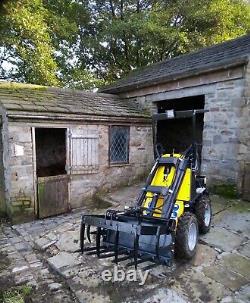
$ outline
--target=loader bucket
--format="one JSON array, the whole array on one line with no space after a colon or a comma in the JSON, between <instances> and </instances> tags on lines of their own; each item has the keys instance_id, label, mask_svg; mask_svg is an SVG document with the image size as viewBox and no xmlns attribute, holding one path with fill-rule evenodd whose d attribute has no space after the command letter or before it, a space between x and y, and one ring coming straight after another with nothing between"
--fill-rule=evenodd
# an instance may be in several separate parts
<instances>
[{"instance_id":1,"label":"loader bucket","mask_svg":"<svg viewBox=\"0 0 250 303\"><path fill-rule=\"evenodd\" d=\"M158 262L168 264L171 262L173 254L173 249L172 245L173 241L172 235L169 231L166 224L157 219L153 220L150 220L123 215L119 215L116 220L108 219L103 215L84 215L82 218L81 233L81 252L90 251L90 254L96 254L98 258L114 257L114 262L118 263L120 255L126 255L133 258L133 262L129 264L137 267L137 264L146 261ZM88 239L90 240L90 226L96 227L96 246L89 248L85 248L84 245L85 232ZM110 252L110 255L105 253Z\"/></svg>"}]
</instances>

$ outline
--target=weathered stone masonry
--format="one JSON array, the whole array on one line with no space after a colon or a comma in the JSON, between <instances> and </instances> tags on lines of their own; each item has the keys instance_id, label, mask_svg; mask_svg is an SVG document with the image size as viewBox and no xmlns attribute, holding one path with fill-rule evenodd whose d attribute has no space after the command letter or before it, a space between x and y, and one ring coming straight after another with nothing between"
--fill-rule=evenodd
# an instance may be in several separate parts
<instances>
[{"instance_id":1,"label":"weathered stone masonry","mask_svg":"<svg viewBox=\"0 0 250 303\"><path fill-rule=\"evenodd\" d=\"M241 191L244 166L242 162L242 158L246 158L249 153L244 147L244 140L249 143L249 124L247 127L247 110L249 106L245 104L245 100L244 95L246 79L246 66L232 68L219 72L215 72L185 80L174 81L170 84L154 86L147 88L127 93L120 95L135 101L143 108L149 109L152 113L157 112L157 102L159 101L176 99L178 103L178 98L202 95L205 95L205 109L209 110L204 117L203 143L202 152L202 169L209 177L210 184L221 184L228 183L237 185L239 191Z\"/></svg>"},{"instance_id":2,"label":"weathered stone masonry","mask_svg":"<svg viewBox=\"0 0 250 303\"><path fill-rule=\"evenodd\" d=\"M150 115L144 111L138 110L136 106L126 101L119 104L119 99L116 97L63 90L46 89L41 91L32 88L27 91L21 87L16 90L10 87L1 89L0 84L0 104L2 120L1 138L3 143L0 147L3 149L0 155L3 156L3 166L0 160L0 174L2 174L0 185L0 211L7 211L8 215L18 221L30 220L36 217L38 213L37 188L36 145L35 130L39 128L56 129L60 128L66 130L65 140L66 152L66 170L68 178L68 186L69 208L76 208L87 204L93 195L122 185L126 185L147 174L151 167L153 159L152 142L152 129ZM71 169L72 143L71 138L72 134L83 136L93 133L97 134L97 167L93 170L75 172ZM129 126L129 163L110 164L109 158L110 138L110 126ZM47 105L55 112L46 111ZM92 112L97 114L100 110L100 115L93 116ZM27 112L26 108L35 109ZM48 101L47 94L51 94ZM80 154L84 151L81 149Z\"/></svg>"},{"instance_id":3,"label":"weathered stone masonry","mask_svg":"<svg viewBox=\"0 0 250 303\"><path fill-rule=\"evenodd\" d=\"M109 165L108 152L108 139L109 125L79 125L53 124L54 127L69 127L70 129L79 128L85 129L88 128L97 129L99 134L99 168L97 173L91 174L78 174L70 176L70 203L72 208L80 207L86 203L85 199L89 199L93 194L101 190L106 190L120 185L129 183L143 175L149 170L152 163L152 138L151 127L146 125L130 126L130 159L129 164L123 165ZM14 122L9 122L8 130L9 144L8 169L6 169L6 177L10 175L10 182L6 182L6 190L9 203L7 204L9 213L18 212L22 211L33 216L34 212L35 195L34 186L34 173L33 152L31 127L44 125L38 124ZM17 144L24 147L24 156L15 156L13 150ZM43 124L46 125L52 126L51 124ZM151 153L147 152L151 149Z\"/></svg>"},{"instance_id":4,"label":"weathered stone masonry","mask_svg":"<svg viewBox=\"0 0 250 303\"><path fill-rule=\"evenodd\" d=\"M158 102L172 103L185 102L184 98L200 97L204 98L204 107L210 111L204 117L202 156L202 170L208 177L209 185L231 185L236 186L239 193L249 200L250 176L250 151L249 147L250 137L249 110L250 86L250 67L249 63L250 53L250 34L233 40L229 41L188 54L154 64L133 73L127 77L103 89L102 92L115 94L133 101L143 108L147 108L152 114L158 111ZM195 101L192 108L196 108Z\"/></svg>"}]
</instances>

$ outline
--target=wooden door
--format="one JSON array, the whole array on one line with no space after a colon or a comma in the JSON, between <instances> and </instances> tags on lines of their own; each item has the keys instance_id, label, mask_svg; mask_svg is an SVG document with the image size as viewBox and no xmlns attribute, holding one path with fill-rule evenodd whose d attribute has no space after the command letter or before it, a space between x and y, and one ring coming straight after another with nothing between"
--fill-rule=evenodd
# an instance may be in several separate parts
<instances>
[{"instance_id":1,"label":"wooden door","mask_svg":"<svg viewBox=\"0 0 250 303\"><path fill-rule=\"evenodd\" d=\"M68 190L68 182L69 178L68 175L57 175L59 176L38 177L38 214L39 218L43 218L64 213L69 211Z\"/></svg>"}]
</instances>

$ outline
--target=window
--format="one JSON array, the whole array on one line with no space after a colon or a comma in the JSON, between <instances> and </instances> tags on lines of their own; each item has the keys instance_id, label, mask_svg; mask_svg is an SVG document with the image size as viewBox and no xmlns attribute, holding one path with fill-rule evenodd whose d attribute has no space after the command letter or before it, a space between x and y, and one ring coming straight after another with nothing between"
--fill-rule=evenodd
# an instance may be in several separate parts
<instances>
[{"instance_id":1,"label":"window","mask_svg":"<svg viewBox=\"0 0 250 303\"><path fill-rule=\"evenodd\" d=\"M110 129L110 163L114 164L119 163L128 163L129 161L129 127L119 126L111 126Z\"/></svg>"},{"instance_id":2,"label":"window","mask_svg":"<svg viewBox=\"0 0 250 303\"><path fill-rule=\"evenodd\" d=\"M79 131L71 131L70 136L70 170L71 174L88 174L97 172L99 167L98 151L99 137L97 132L93 131L77 130Z\"/></svg>"}]
</instances>

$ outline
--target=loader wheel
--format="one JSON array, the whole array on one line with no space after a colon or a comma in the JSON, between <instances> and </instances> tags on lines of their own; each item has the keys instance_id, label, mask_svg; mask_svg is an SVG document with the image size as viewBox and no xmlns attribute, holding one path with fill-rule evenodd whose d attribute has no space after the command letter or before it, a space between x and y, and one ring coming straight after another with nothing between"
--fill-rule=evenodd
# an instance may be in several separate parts
<instances>
[{"instance_id":1,"label":"loader wheel","mask_svg":"<svg viewBox=\"0 0 250 303\"><path fill-rule=\"evenodd\" d=\"M203 195L199 202L198 200L195 206L195 212L198 222L200 234L206 234L210 229L211 224L212 214L211 202L209 197L207 194Z\"/></svg>"},{"instance_id":2,"label":"loader wheel","mask_svg":"<svg viewBox=\"0 0 250 303\"><path fill-rule=\"evenodd\" d=\"M198 239L198 223L196 217L193 213L185 212L179 219L177 227L175 243L175 249L176 257L179 258L189 259L193 257L195 255Z\"/></svg>"}]
</instances>

